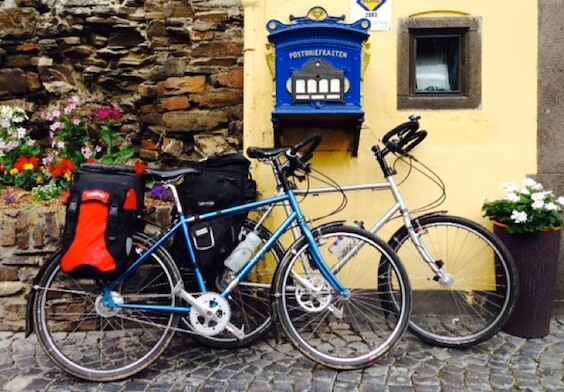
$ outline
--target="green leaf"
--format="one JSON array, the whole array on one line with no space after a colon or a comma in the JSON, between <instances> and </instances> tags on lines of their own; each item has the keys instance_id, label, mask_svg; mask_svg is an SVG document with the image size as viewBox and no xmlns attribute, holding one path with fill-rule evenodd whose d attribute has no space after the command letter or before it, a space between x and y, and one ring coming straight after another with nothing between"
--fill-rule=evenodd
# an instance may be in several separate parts
<instances>
[{"instance_id":1,"label":"green leaf","mask_svg":"<svg viewBox=\"0 0 564 392\"><path fill-rule=\"evenodd\" d=\"M115 160L116 162L123 161L134 156L135 152L135 149L133 148L126 148L128 149L123 149L119 151L119 152L115 154Z\"/></svg>"}]
</instances>

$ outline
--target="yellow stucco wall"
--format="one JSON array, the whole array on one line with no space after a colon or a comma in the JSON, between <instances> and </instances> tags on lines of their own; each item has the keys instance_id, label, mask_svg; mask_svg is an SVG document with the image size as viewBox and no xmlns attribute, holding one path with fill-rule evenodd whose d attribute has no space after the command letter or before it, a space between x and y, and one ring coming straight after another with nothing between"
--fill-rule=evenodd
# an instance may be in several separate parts
<instances>
[{"instance_id":1,"label":"yellow stucco wall","mask_svg":"<svg viewBox=\"0 0 564 392\"><path fill-rule=\"evenodd\" d=\"M480 208L484 197L501 196L500 183L506 181L518 181L526 175L536 173L537 5L535 1L525 0L472 1L462 0L393 0L392 29L387 32L371 32L370 41L371 60L363 81L363 107L366 113L357 158L345 152L325 152L317 154L313 161L316 168L326 173L343 185L348 184L382 181L382 177L369 149L384 133L414 113L422 116L422 129L429 130L429 137L413 153L439 174L446 184L448 199L441 209L482 222ZM482 104L477 110L397 110L397 28L399 19L433 11L432 16L452 16L454 12L482 18ZM273 135L270 117L273 109L273 84L265 59L267 38L266 23L270 18L289 23L288 15L304 16L311 7L320 5L331 15L346 15L349 24L350 1L304 0L299 1L277 0L242 0L245 12L244 146L273 146ZM349 195L349 205L341 217L350 220L361 219L370 224L391 200L386 193L363 192ZM421 175L413 175L401 189L410 207L426 204L439 195L436 187ZM316 216L329 211L341 200L324 196L304 202L304 208L310 216ZM269 169L255 163L255 176L264 195L272 194L272 182Z\"/></svg>"}]
</instances>

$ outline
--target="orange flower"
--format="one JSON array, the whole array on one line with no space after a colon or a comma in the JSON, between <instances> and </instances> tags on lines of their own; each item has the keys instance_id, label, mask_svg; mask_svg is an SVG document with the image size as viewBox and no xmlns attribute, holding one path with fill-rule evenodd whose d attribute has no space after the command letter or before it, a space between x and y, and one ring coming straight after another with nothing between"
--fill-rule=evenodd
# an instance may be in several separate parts
<instances>
[{"instance_id":1,"label":"orange flower","mask_svg":"<svg viewBox=\"0 0 564 392\"><path fill-rule=\"evenodd\" d=\"M15 168L19 171L17 172L30 171L37 170L39 167L39 161L37 157L32 157L28 158L22 155L22 156L18 157L18 158L14 164L14 168Z\"/></svg>"},{"instance_id":2,"label":"orange flower","mask_svg":"<svg viewBox=\"0 0 564 392\"><path fill-rule=\"evenodd\" d=\"M67 179L69 179L75 169L75 166L73 162L67 159L62 159L59 163L55 165L51 165L49 168L49 172L52 173L53 177L56 178L64 177Z\"/></svg>"},{"instance_id":3,"label":"orange flower","mask_svg":"<svg viewBox=\"0 0 564 392\"><path fill-rule=\"evenodd\" d=\"M135 163L134 170L137 175L142 175L147 172L146 171L147 169L144 163L140 161L138 161Z\"/></svg>"}]
</instances>

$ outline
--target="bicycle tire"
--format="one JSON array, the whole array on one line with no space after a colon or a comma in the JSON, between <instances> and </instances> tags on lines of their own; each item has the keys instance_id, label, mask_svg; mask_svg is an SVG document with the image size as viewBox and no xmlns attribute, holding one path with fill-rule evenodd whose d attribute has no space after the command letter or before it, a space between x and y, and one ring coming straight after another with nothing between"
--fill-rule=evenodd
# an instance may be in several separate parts
<instances>
[{"instance_id":1,"label":"bicycle tire","mask_svg":"<svg viewBox=\"0 0 564 392\"><path fill-rule=\"evenodd\" d=\"M280 243L276 242L273 247L252 271L245 281L241 281L236 289L232 292L228 299L231 310L231 323L243 330L245 336L242 340L236 337L228 331L224 331L214 336L206 336L195 334L192 337L199 342L211 347L224 349L245 347L261 339L271 330L272 326L270 295L274 272L277 266L283 257L284 251ZM261 240L263 244L272 237L271 233L265 228L248 219L242 228L243 232L254 230ZM187 287L195 287L195 278L192 271L186 268L180 268L183 278ZM215 287L220 293L225 287L228 282L222 283L215 281ZM183 317L181 322L190 327L189 317Z\"/></svg>"},{"instance_id":2,"label":"bicycle tire","mask_svg":"<svg viewBox=\"0 0 564 392\"><path fill-rule=\"evenodd\" d=\"M339 370L364 368L380 360L396 346L406 329L410 311L411 293L406 273L394 252L384 241L361 229L345 226L335 226L319 229L314 235L325 261L330 268L335 269L343 255L330 250L338 240L353 240L345 251L349 261L335 273L337 277L350 291L350 295L344 298L337 294L332 289L315 269L308 273L300 261L309 262L309 245L305 239L299 240L290 247L275 276L275 310L285 334L296 349L312 360L325 366ZM390 288L379 286L378 268L381 264L390 265L387 271L397 283L398 292L395 297L400 303L399 310L390 311L390 307L383 304L388 298L381 290ZM306 284L300 284L301 279L305 279L318 290L308 290Z\"/></svg>"},{"instance_id":3,"label":"bicycle tire","mask_svg":"<svg viewBox=\"0 0 564 392\"><path fill-rule=\"evenodd\" d=\"M435 346L454 348L465 348L484 342L499 332L513 311L518 294L518 284L517 271L511 255L499 239L483 227L476 223L464 218L446 215L429 215L414 221L414 227L431 256L442 263L441 269L449 275L450 283L444 285L433 279L434 273L423 261L410 238L406 228L402 227L390 239L389 244L398 255L407 271L413 290L413 305L408 329L422 340Z\"/></svg>"},{"instance_id":4,"label":"bicycle tire","mask_svg":"<svg viewBox=\"0 0 564 392\"><path fill-rule=\"evenodd\" d=\"M32 306L34 327L41 345L48 356L62 369L75 376L89 381L102 382L113 381L127 378L146 368L158 358L171 342L179 318L176 314L156 313L121 308L110 310L96 303L103 288L91 279L74 279L60 270L61 253L58 249L48 261L44 274L39 278ZM164 305L175 305L177 300L172 291L180 281L180 272L166 251L159 246L137 271L123 282L115 292L117 298L123 298L126 304L141 300L143 304ZM145 235L133 235L135 248L140 254L151 242Z\"/></svg>"}]
</instances>

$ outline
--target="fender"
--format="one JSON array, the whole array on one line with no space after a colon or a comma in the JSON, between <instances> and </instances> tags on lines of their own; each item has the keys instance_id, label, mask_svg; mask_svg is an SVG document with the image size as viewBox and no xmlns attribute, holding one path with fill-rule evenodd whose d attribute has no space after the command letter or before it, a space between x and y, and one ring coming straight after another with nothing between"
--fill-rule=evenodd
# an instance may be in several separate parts
<instances>
[{"instance_id":1,"label":"fender","mask_svg":"<svg viewBox=\"0 0 564 392\"><path fill-rule=\"evenodd\" d=\"M57 248L42 266L35 277L27 300L26 309L26 324L25 337L27 337L34 333L32 307L36 293L37 289L36 288L45 271L49 265L60 257L61 248Z\"/></svg>"},{"instance_id":2,"label":"fender","mask_svg":"<svg viewBox=\"0 0 564 392\"><path fill-rule=\"evenodd\" d=\"M422 215L418 216L413 219L412 218L412 223L416 223L418 221L422 219L425 219L429 217L436 216L444 216L448 214L448 211L446 210L442 210L438 211L434 211L426 213Z\"/></svg>"}]
</instances>

